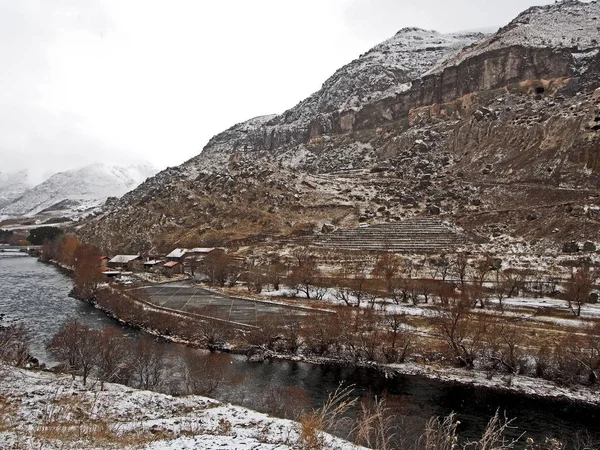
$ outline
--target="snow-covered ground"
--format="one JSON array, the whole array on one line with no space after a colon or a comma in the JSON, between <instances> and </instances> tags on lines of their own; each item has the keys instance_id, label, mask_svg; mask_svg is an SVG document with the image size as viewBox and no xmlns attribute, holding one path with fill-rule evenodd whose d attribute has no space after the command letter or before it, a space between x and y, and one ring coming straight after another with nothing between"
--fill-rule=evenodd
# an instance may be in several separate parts
<instances>
[{"instance_id":1,"label":"snow-covered ground","mask_svg":"<svg viewBox=\"0 0 600 450\"><path fill-rule=\"evenodd\" d=\"M448 382L453 382L515 393L520 393L528 396L551 399L567 400L600 406L600 397L598 389L579 386L561 386L551 381L525 376L515 376L503 374L490 374L480 370L472 370L449 367L430 366L414 363L405 363L401 364L392 364L385 366L401 374L423 376L432 379Z\"/></svg>"},{"instance_id":2,"label":"snow-covered ground","mask_svg":"<svg viewBox=\"0 0 600 450\"><path fill-rule=\"evenodd\" d=\"M282 450L296 448L299 436L299 424L288 420L278 419L244 408L198 396L175 397L148 391L142 391L115 384L106 384L103 391L98 383L84 387L79 378L73 379L69 376L23 370L4 366L0 368L0 448L5 449L70 449L142 448L150 450L201 449L275 449ZM347 450L363 448L323 433L325 448Z\"/></svg>"},{"instance_id":3,"label":"snow-covered ground","mask_svg":"<svg viewBox=\"0 0 600 450\"><path fill-rule=\"evenodd\" d=\"M471 57L500 48L515 46L525 46L542 48L573 49L575 53L590 51L597 51L597 43L598 29L597 20L600 13L600 5L595 1L590 2L568 1L558 1L551 5L532 7L522 13L508 25L502 28L494 35L465 50L454 57L449 59L443 64L439 65L432 69L430 73L439 73L448 66L457 65Z\"/></svg>"},{"instance_id":4,"label":"snow-covered ground","mask_svg":"<svg viewBox=\"0 0 600 450\"><path fill-rule=\"evenodd\" d=\"M500 311L498 300L493 298L486 299L488 308L483 310L475 309L476 312L484 312L495 315L518 316L533 322L550 323L559 325L580 327L586 325L587 320L600 319L600 304L586 304L582 305L580 317L575 317L570 310L566 301L549 297L541 297L535 298L519 296L503 299L503 310ZM415 316L431 317L437 315L436 304L432 303L420 303L416 305L409 303L396 304L391 298L376 298L375 309L384 310L389 313L405 314ZM288 287L282 286L278 291L263 291L260 297L267 298L276 303L278 302L274 299L296 297L301 300L305 297L303 293L296 294L294 290ZM346 304L339 299L335 288L329 288L322 292L322 301L341 306ZM361 307L366 308L372 307L367 301L362 300ZM554 315L544 315L549 312L558 313L558 317ZM350 300L355 304L355 297L349 295ZM312 294L314 299L316 289Z\"/></svg>"}]
</instances>

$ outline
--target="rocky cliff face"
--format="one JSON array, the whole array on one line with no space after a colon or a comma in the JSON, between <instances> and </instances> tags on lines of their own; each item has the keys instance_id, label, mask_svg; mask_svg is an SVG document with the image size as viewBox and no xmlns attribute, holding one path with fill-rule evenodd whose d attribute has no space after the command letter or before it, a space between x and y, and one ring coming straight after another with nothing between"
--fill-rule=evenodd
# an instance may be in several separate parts
<instances>
[{"instance_id":1,"label":"rocky cliff face","mask_svg":"<svg viewBox=\"0 0 600 450\"><path fill-rule=\"evenodd\" d=\"M320 90L281 115L259 117L235 126L213 138L204 149L201 155L189 161L186 165L197 167L201 170L219 170L233 154L254 152L258 154L276 153L324 134L351 131L353 124L352 116L366 104L393 97L410 89L413 82L437 63L457 53L462 48L484 38L483 33L468 33L446 34L414 28L407 28L399 31L395 36L380 44L339 70L325 82Z\"/></svg>"},{"instance_id":2,"label":"rocky cliff face","mask_svg":"<svg viewBox=\"0 0 600 450\"><path fill-rule=\"evenodd\" d=\"M235 126L213 138L201 154L181 166L159 174L126 196L96 222L91 222L80 231L88 238L107 247L134 249L143 240L147 246L168 246L174 243L208 243L310 232L326 221L341 226L356 226L357 220L392 221L419 215L440 214L487 238L493 236L502 245L525 239L540 247L554 248L556 239L585 239L600 230L597 220L577 213L596 203L600 177L600 45L600 4L563 1L549 6L530 8L493 36L470 34L448 35L407 28L343 68L325 82L322 89L282 115L257 118ZM584 237L577 224L588 219ZM114 234L123 228L132 232ZM139 226L137 218L146 217Z\"/></svg>"}]
</instances>

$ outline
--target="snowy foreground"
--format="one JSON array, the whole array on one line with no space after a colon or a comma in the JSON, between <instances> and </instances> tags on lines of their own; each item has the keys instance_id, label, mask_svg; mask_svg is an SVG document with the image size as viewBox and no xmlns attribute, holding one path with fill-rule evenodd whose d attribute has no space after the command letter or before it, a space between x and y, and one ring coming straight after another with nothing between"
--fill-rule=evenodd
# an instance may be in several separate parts
<instances>
[{"instance_id":1,"label":"snowy foreground","mask_svg":"<svg viewBox=\"0 0 600 450\"><path fill-rule=\"evenodd\" d=\"M73 379L69 376L23 370L10 367L0 367L0 448L5 449L73 449L140 448L152 450L177 449L299 449L299 424L288 420L278 419L244 408L197 396L175 397L148 391L142 391L115 384L106 384L103 391L98 384L84 387L79 378ZM329 435L323 435L325 442L324 448L346 450L361 448Z\"/></svg>"}]
</instances>

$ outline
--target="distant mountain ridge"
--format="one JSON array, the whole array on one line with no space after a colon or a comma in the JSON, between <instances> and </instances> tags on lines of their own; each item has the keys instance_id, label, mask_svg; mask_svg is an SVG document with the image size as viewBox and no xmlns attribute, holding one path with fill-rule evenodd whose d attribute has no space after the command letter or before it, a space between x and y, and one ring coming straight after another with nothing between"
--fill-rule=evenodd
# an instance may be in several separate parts
<instances>
[{"instance_id":1,"label":"distant mountain ridge","mask_svg":"<svg viewBox=\"0 0 600 450\"><path fill-rule=\"evenodd\" d=\"M138 165L119 165L100 163L55 174L43 182L26 190L0 208L0 217L29 217L44 213L49 215L60 214L69 217L75 217L80 216L102 205L108 197L119 197L139 185L148 177L154 175L157 171L154 167L142 164Z\"/></svg>"},{"instance_id":2,"label":"distant mountain ridge","mask_svg":"<svg viewBox=\"0 0 600 450\"><path fill-rule=\"evenodd\" d=\"M29 178L27 170L20 170L22 171L7 173L0 173L0 208L3 208L4 206L9 204L20 196L29 189L33 187L34 185Z\"/></svg>"}]
</instances>

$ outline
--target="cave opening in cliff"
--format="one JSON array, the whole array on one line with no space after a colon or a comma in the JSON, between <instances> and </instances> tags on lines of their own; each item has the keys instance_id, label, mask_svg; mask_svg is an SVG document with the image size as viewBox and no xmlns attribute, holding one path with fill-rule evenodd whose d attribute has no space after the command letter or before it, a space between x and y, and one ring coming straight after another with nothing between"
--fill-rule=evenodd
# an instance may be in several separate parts
<instances>
[{"instance_id":1,"label":"cave opening in cliff","mask_svg":"<svg viewBox=\"0 0 600 450\"><path fill-rule=\"evenodd\" d=\"M535 92L538 95L544 94L545 90L543 87L536 87Z\"/></svg>"}]
</instances>

